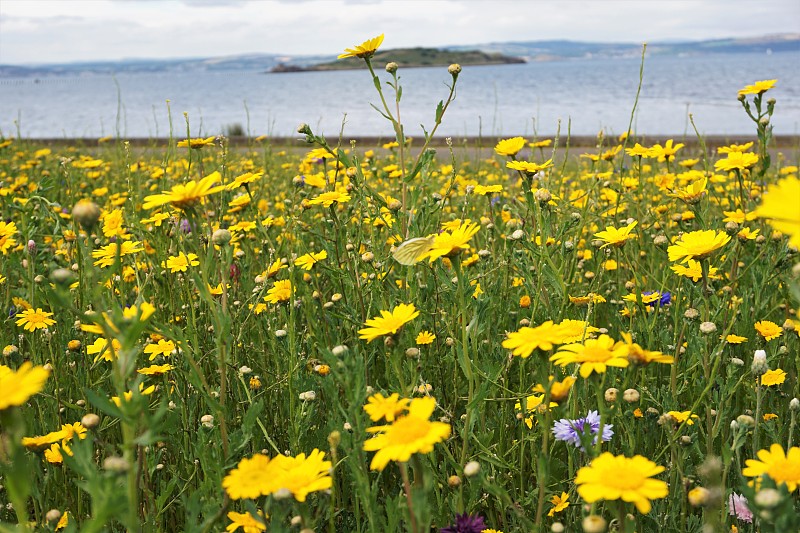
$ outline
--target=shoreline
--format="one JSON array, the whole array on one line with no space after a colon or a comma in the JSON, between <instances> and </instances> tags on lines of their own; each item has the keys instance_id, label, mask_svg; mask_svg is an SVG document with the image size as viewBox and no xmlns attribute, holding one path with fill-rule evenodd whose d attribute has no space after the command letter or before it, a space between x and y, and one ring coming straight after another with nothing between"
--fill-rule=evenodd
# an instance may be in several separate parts
<instances>
[{"instance_id":1,"label":"shoreline","mask_svg":"<svg viewBox=\"0 0 800 533\"><path fill-rule=\"evenodd\" d=\"M113 146L117 140L112 138L100 143L98 138L66 137L52 137L50 138L29 138L13 139L14 143L53 146L83 146L92 147ZM261 146L286 147L297 148L305 145L303 138L299 135L295 137L269 137L265 140L255 141L257 137L237 136L227 137L230 146L236 147ZM531 143L534 139L525 135L498 136L464 136L452 137L453 147L492 147L500 140L518 136L524 137ZM734 135L715 134L702 137L708 149L731 144L740 144L757 141L756 137L742 134ZM644 144L651 145L671 139L678 143L683 143L688 148L696 148L701 145L696 136L674 135L644 135L637 137L636 141ZM349 148L352 140L359 146L379 146L395 140L391 136L344 136L341 145ZM158 147L167 146L170 141L169 137L157 138L133 137L119 139L136 147ZM800 135L775 135L769 149L800 149ZM597 148L599 143L596 136L572 136L568 139L570 148ZM430 147L446 147L446 136L433 138ZM617 143L617 136L608 136L601 145L604 149ZM558 142L559 149L564 149L567 144L567 138L561 137ZM421 138L414 138L410 147L421 146L423 142ZM553 136L539 135L536 140L553 139ZM332 147L336 145L336 138L331 136L328 140ZM172 141L176 143L184 137L174 137ZM542 149L545 151L552 150L552 145Z\"/></svg>"}]
</instances>

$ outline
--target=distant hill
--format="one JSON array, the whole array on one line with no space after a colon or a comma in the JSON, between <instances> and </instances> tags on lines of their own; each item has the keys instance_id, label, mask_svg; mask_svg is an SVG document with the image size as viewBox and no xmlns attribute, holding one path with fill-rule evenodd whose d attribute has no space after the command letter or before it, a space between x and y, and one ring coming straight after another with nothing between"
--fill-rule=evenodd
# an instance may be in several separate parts
<instances>
[{"instance_id":1,"label":"distant hill","mask_svg":"<svg viewBox=\"0 0 800 533\"><path fill-rule=\"evenodd\" d=\"M255 53L213 58L156 59L126 59L118 61L100 61L57 64L17 65L0 65L0 78L12 78L146 72L240 72L263 73L281 65L284 70L322 70L348 68L359 64L359 60L336 60L336 55L297 56ZM504 42L442 47L438 49L418 48L391 50L379 50L375 62L379 64L394 61L405 67L443 65L457 62L463 65L486 64L526 61L553 61L637 57L641 54L641 43L599 43L562 41L547 41ZM647 49L649 55L699 55L703 54L776 53L800 51L800 34L780 34L751 38L735 38L685 42L651 42Z\"/></svg>"},{"instance_id":2,"label":"distant hill","mask_svg":"<svg viewBox=\"0 0 800 533\"><path fill-rule=\"evenodd\" d=\"M641 43L601 43L555 40L549 41L506 42L464 46L450 46L449 50L477 49L485 52L511 55L523 58L528 61L547 61L610 58L639 57L641 53ZM692 55L713 54L762 53L774 53L800 51L800 34L779 34L752 38L733 38L698 41L658 42L648 43L647 50L648 55Z\"/></svg>"},{"instance_id":3,"label":"distant hill","mask_svg":"<svg viewBox=\"0 0 800 533\"><path fill-rule=\"evenodd\" d=\"M495 52L486 52L475 50L455 50L417 47L411 48L381 50L377 51L372 60L373 64L382 66L389 62L395 62L402 68L445 66L456 63L463 66L520 63L524 63L525 59L509 56ZM274 72L321 71L358 69L363 68L363 59L352 57L303 67L289 64L280 64L269 71Z\"/></svg>"}]
</instances>

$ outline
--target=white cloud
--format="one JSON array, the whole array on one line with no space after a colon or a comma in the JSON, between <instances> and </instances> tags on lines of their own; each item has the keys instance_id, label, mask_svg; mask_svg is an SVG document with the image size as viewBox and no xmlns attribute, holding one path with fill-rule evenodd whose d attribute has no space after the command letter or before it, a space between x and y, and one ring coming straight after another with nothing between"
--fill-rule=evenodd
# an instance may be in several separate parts
<instances>
[{"instance_id":1,"label":"white cloud","mask_svg":"<svg viewBox=\"0 0 800 533\"><path fill-rule=\"evenodd\" d=\"M536 2L501 0L456 1L452 0L127 0L1 0L0 5L0 63L39 63L141 57L203 57L250 53L333 54L382 32L386 34L385 47L430 46L552 39L616 42L635 42L671 39L700 39L800 31L800 1L753 2L749 0L609 0L605 1L541 0Z\"/></svg>"}]
</instances>

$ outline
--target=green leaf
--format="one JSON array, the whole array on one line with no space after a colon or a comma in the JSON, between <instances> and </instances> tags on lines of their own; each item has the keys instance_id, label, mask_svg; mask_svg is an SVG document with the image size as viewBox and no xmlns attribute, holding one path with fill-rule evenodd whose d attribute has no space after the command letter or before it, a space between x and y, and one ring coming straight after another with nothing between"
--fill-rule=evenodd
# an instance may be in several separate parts
<instances>
[{"instance_id":1,"label":"green leaf","mask_svg":"<svg viewBox=\"0 0 800 533\"><path fill-rule=\"evenodd\" d=\"M118 418L122 418L123 416L119 408L106 397L100 395L94 391L88 388L84 388L83 390L88 402L106 414Z\"/></svg>"},{"instance_id":2,"label":"green leaf","mask_svg":"<svg viewBox=\"0 0 800 533\"><path fill-rule=\"evenodd\" d=\"M429 167L433 160L436 152L435 150L428 148L423 154L415 166L412 170L406 177L404 181L407 183L411 182L414 178Z\"/></svg>"},{"instance_id":3,"label":"green leaf","mask_svg":"<svg viewBox=\"0 0 800 533\"><path fill-rule=\"evenodd\" d=\"M441 121L444 110L444 104L442 100L440 100L438 104L436 109L435 120L436 123L440 123Z\"/></svg>"}]
</instances>

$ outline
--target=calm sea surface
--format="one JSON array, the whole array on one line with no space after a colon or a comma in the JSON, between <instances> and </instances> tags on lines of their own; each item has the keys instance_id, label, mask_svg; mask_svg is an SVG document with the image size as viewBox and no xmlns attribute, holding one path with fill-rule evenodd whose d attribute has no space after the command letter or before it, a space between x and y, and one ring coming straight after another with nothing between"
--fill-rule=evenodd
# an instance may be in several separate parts
<instances>
[{"instance_id":1,"label":"calm sea surface","mask_svg":"<svg viewBox=\"0 0 800 533\"><path fill-rule=\"evenodd\" d=\"M23 137L99 137L119 133L125 137L165 137L169 135L168 99L176 137L185 137L184 112L188 113L192 136L219 134L232 124L239 124L254 135L291 136L302 121L329 136L337 135L346 116L345 135L392 135L390 126L369 104L380 104L366 70L354 71L266 74L253 72L195 73L145 73L28 79L0 78L0 134L16 137L18 124ZM603 59L464 68L457 84L457 98L445 115L439 134L448 136L499 135L553 135L559 126L564 134L570 121L573 135L592 135L603 129L617 134L627 129L639 78L638 59ZM644 81L633 128L639 133L654 135L691 133L687 115L691 113L701 134L750 134L755 130L736 99L738 89L757 80L778 78L777 86L769 94L778 100L774 126L775 134L798 134L800 124L800 52L765 55L745 54L690 57L649 57L645 64ZM431 130L437 101L446 97L450 77L445 68L400 69L403 92L401 112L407 135L420 136L420 124Z\"/></svg>"}]
</instances>

